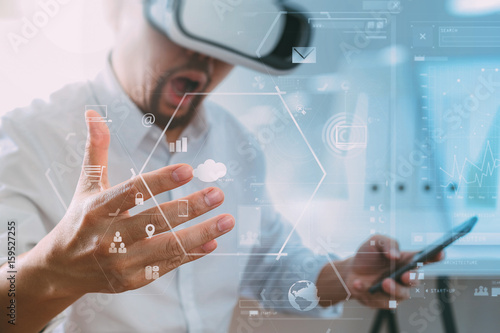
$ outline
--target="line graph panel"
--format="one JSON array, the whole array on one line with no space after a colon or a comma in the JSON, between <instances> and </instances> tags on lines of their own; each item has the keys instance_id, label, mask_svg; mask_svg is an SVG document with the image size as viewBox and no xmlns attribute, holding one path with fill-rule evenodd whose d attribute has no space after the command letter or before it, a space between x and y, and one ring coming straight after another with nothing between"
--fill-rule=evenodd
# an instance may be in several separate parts
<instances>
[{"instance_id":1,"label":"line graph panel","mask_svg":"<svg viewBox=\"0 0 500 333\"><path fill-rule=\"evenodd\" d=\"M497 198L498 170L500 166L500 159L496 158L499 155L494 153L489 140L487 141L484 153L482 157L482 161L478 164L466 158L462 163L459 162L456 155L453 158L453 168L451 172L440 167L440 169L445 175L444 179L449 178L448 182L440 185L441 187L448 188L454 186L457 193L461 193L462 188L465 188L467 195L467 199L469 203L473 202L479 205L486 206L495 206ZM456 181L458 178L458 184Z\"/></svg>"},{"instance_id":2,"label":"line graph panel","mask_svg":"<svg viewBox=\"0 0 500 333\"><path fill-rule=\"evenodd\" d=\"M497 208L500 159L500 74L499 70L500 62L490 60L469 62L462 59L453 59L439 63L428 62L421 67L419 84L422 89L421 100L424 136L430 139L436 152L436 170L434 170L436 186L442 189L437 199L460 201L465 206L472 207Z\"/></svg>"}]
</instances>

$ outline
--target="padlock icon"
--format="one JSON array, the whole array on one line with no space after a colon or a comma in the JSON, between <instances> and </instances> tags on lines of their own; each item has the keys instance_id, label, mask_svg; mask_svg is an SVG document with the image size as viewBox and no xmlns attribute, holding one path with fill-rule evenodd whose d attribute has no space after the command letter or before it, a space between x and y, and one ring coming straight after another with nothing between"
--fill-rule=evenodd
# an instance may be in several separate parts
<instances>
[{"instance_id":1,"label":"padlock icon","mask_svg":"<svg viewBox=\"0 0 500 333\"><path fill-rule=\"evenodd\" d=\"M136 194L135 201L135 205L143 205L144 203L144 199L143 194L139 192L139 193Z\"/></svg>"}]
</instances>

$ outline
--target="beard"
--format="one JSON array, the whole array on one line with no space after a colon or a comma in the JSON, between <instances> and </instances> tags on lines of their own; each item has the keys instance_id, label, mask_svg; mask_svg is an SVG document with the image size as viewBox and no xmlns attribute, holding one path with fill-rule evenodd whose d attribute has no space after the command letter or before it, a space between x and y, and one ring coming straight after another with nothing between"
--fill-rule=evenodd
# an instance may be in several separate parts
<instances>
[{"instance_id":1,"label":"beard","mask_svg":"<svg viewBox=\"0 0 500 333\"><path fill-rule=\"evenodd\" d=\"M209 72L207 63L198 61L192 57L185 65L178 67L166 72L157 79L154 85L152 92L149 97L149 109L143 113L152 113L155 117L155 125L156 125L163 129L168 125L168 129L173 129L187 126L195 116L198 108L205 96L203 95L197 95L192 98L186 107L184 114L173 117L173 115L167 115L161 112L162 106L175 111L179 107L178 114L181 106L163 102L163 92L165 87L173 76L180 72L188 70L195 70L202 71L207 77L207 81L204 86L200 87L197 92L204 92L211 82L211 76Z\"/></svg>"}]
</instances>

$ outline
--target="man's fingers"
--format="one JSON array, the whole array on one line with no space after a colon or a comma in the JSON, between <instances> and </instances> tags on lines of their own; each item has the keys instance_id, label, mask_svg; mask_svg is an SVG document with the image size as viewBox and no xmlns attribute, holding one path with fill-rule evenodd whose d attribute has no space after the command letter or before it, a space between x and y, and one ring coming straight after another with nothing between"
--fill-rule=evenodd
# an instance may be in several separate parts
<instances>
[{"instance_id":1,"label":"man's fingers","mask_svg":"<svg viewBox=\"0 0 500 333\"><path fill-rule=\"evenodd\" d=\"M184 264L201 258L214 251L217 247L217 242L213 240L201 246L196 248L189 252L184 256L180 258L176 258L171 260L163 260L154 262L151 264L139 269L139 275L141 279L146 280L146 282L151 282L148 280L154 280Z\"/></svg>"},{"instance_id":2,"label":"man's fingers","mask_svg":"<svg viewBox=\"0 0 500 333\"><path fill-rule=\"evenodd\" d=\"M193 178L192 171L192 167L186 164L177 164L164 167L157 170L136 176L122 183L117 185L110 189L110 195L103 199L103 206L107 208L111 213L119 209L125 211L133 208L136 204L136 198L140 196L144 200L148 200L153 196L179 187L187 183Z\"/></svg>"},{"instance_id":3,"label":"man's fingers","mask_svg":"<svg viewBox=\"0 0 500 333\"><path fill-rule=\"evenodd\" d=\"M218 244L216 240L212 240L200 246L195 248L189 251L183 261L183 264L189 262L196 260L212 252L217 248Z\"/></svg>"},{"instance_id":4,"label":"man's fingers","mask_svg":"<svg viewBox=\"0 0 500 333\"><path fill-rule=\"evenodd\" d=\"M147 225L151 224L155 226L155 233L158 234L168 230L199 216L200 216L214 209L222 204L224 200L224 194L219 188L211 187L199 191L181 199L168 202L160 205L161 212L156 206L132 217L126 222L128 226L129 232L135 240L141 239L146 237L145 229ZM168 223L164 220L167 219Z\"/></svg>"},{"instance_id":5,"label":"man's fingers","mask_svg":"<svg viewBox=\"0 0 500 333\"><path fill-rule=\"evenodd\" d=\"M353 281L353 287L356 291L363 292L367 290L367 289L363 282L359 279Z\"/></svg>"},{"instance_id":6,"label":"man's fingers","mask_svg":"<svg viewBox=\"0 0 500 333\"><path fill-rule=\"evenodd\" d=\"M372 238L372 240L375 240L375 244L379 252L383 253L386 258L395 260L399 259L401 254L400 253L399 246L398 242L391 238L385 236L379 235L377 235Z\"/></svg>"},{"instance_id":7,"label":"man's fingers","mask_svg":"<svg viewBox=\"0 0 500 333\"><path fill-rule=\"evenodd\" d=\"M409 286L411 282L410 279L410 271L403 273L400 279L402 284L408 286Z\"/></svg>"},{"instance_id":8,"label":"man's fingers","mask_svg":"<svg viewBox=\"0 0 500 333\"><path fill-rule=\"evenodd\" d=\"M142 247L147 253L151 253L150 259L154 261L160 261L175 257L183 257L188 253L193 253L192 250L204 245L230 231L234 226L235 222L233 217L227 213L213 218L185 229L174 232L169 232L158 235L150 239L146 239L136 243Z\"/></svg>"},{"instance_id":9,"label":"man's fingers","mask_svg":"<svg viewBox=\"0 0 500 333\"><path fill-rule=\"evenodd\" d=\"M398 283L394 280L389 278L386 278L382 283L382 288L385 293L391 296L392 299L399 300L405 300L409 298L410 296L410 291L409 287L403 285Z\"/></svg>"},{"instance_id":10,"label":"man's fingers","mask_svg":"<svg viewBox=\"0 0 500 333\"><path fill-rule=\"evenodd\" d=\"M83 191L89 191L109 188L107 169L108 161L108 151L110 140L110 135L109 130L99 113L93 110L90 110L85 113L85 117L88 131L87 132L87 139L85 153L83 160L82 172L80 178L78 190Z\"/></svg>"},{"instance_id":11,"label":"man's fingers","mask_svg":"<svg viewBox=\"0 0 500 333\"><path fill-rule=\"evenodd\" d=\"M410 295L409 292L409 288L397 283L393 279L385 278L382 284L382 291L371 295L368 291L371 286L372 285L361 279L357 279L353 281L352 290L357 299L363 304L372 308L381 308L388 309L390 300L402 301L408 299Z\"/></svg>"},{"instance_id":12,"label":"man's fingers","mask_svg":"<svg viewBox=\"0 0 500 333\"><path fill-rule=\"evenodd\" d=\"M191 227L178 231L177 233L185 249L189 251L210 241L223 235L233 229L235 222L234 217L228 214L223 214Z\"/></svg>"},{"instance_id":13,"label":"man's fingers","mask_svg":"<svg viewBox=\"0 0 500 333\"><path fill-rule=\"evenodd\" d=\"M445 258L445 254L444 251L440 251L436 256L428 258L427 259L425 263L431 263L440 261L444 259Z\"/></svg>"}]
</instances>

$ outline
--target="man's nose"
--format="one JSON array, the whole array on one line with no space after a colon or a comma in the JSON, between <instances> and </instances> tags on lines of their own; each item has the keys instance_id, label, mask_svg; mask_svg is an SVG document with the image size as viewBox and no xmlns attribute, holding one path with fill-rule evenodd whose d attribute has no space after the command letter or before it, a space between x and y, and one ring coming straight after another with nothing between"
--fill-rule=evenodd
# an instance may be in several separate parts
<instances>
[{"instance_id":1,"label":"man's nose","mask_svg":"<svg viewBox=\"0 0 500 333\"><path fill-rule=\"evenodd\" d=\"M204 63L206 64L206 68L209 73L212 73L215 65L216 59L212 57L198 52L192 51L187 51L187 56L192 59L200 63Z\"/></svg>"}]
</instances>

